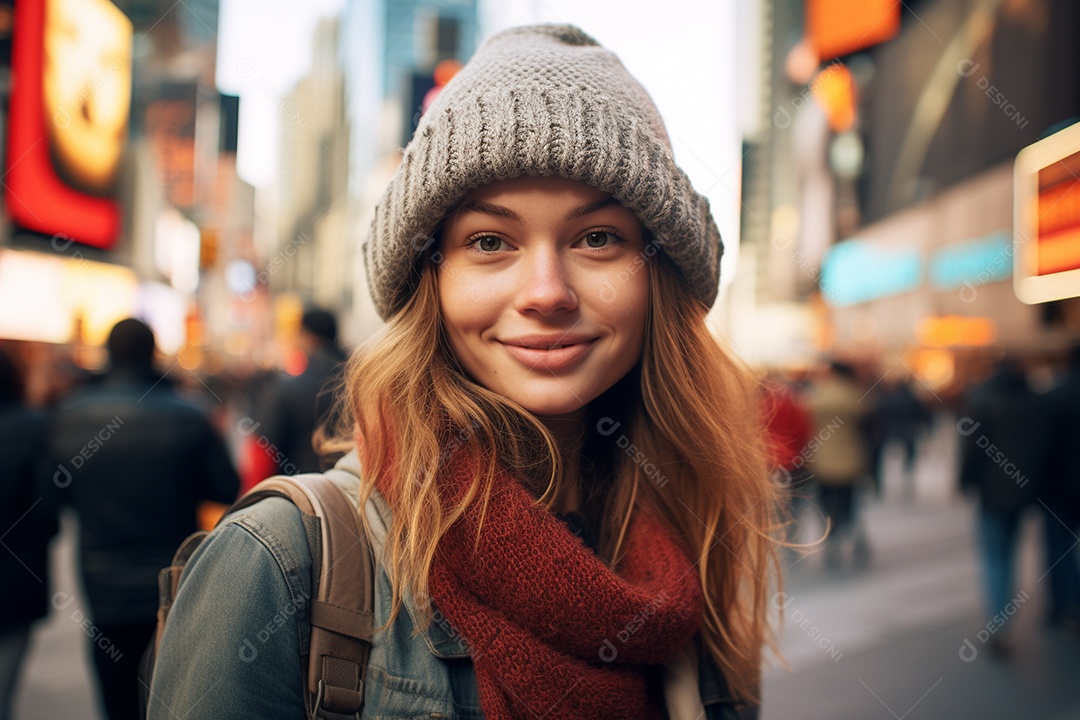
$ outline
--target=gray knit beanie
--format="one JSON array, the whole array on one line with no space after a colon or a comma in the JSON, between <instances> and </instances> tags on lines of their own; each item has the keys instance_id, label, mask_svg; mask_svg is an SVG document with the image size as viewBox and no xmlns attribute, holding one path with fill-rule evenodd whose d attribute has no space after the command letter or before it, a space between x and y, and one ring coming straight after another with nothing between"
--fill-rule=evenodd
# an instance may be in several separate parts
<instances>
[{"instance_id":1,"label":"gray knit beanie","mask_svg":"<svg viewBox=\"0 0 1080 720\"><path fill-rule=\"evenodd\" d=\"M613 54L575 26L540 25L510 29L491 37L447 85L424 114L396 172L379 203L364 248L368 280L377 311L385 320L401 309L418 286L422 253L433 245L432 237L449 211L472 190L491 183L523 176L559 176L588 184L613 196L621 205L633 211L673 262L696 297L710 307L717 296L722 242L707 200L695 191L685 173L675 164L665 127L649 95Z\"/></svg>"}]
</instances>

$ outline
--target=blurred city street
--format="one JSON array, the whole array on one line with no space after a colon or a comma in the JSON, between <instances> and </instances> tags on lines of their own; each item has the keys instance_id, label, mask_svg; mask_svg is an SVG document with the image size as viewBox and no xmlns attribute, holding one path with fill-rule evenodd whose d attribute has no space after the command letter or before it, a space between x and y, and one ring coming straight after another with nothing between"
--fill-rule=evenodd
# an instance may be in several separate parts
<instances>
[{"instance_id":1,"label":"blurred city street","mask_svg":"<svg viewBox=\"0 0 1080 720\"><path fill-rule=\"evenodd\" d=\"M789 566L784 597L771 601L785 610L781 647L791 670L774 665L765 674L762 720L889 720L952 720L957 718L1067 720L1080 719L1080 695L1076 691L1076 668L1080 667L1080 644L1042 627L1041 614L1045 594L1038 523L1029 521L1024 530L1020 553L1020 589L1030 597L1015 614L1015 654L1008 660L995 659L976 637L984 622L980 611L978 559L974 548L973 505L952 495L954 453L946 424L926 445L916 470L917 501L903 500L898 463L888 461L882 498L867 502L864 519L875 554L867 570L824 571L820 554L811 554ZM62 610L54 610L35 638L14 720L99 720L92 698L84 630L80 627L82 602L78 599ZM53 592L78 594L72 569L73 525L69 517L54 547ZM974 660L962 660L965 638L977 646ZM802 536L808 540L818 530L812 518Z\"/></svg>"},{"instance_id":2,"label":"blurred city street","mask_svg":"<svg viewBox=\"0 0 1080 720\"><path fill-rule=\"evenodd\" d=\"M437 639L409 637L421 658L480 658L487 632L495 653L465 672L423 671L391 642L351 658L312 650L312 686L326 702L390 717L523 714L562 691L555 663L522 670L508 658L554 658L576 672L562 715L587 720L647 715L653 668L696 631L724 661L718 674L702 659L700 692L662 698L671 718L726 711L714 686L745 698L756 676L764 623L745 600L766 597L778 652L766 650L760 720L1080 719L1080 278L1080 1L1060 0L307 0L0 0L0 720L134 720L134 661L156 626L158 573L195 529L208 529L264 479L341 469L388 522L387 578L409 598L440 603L458 654L444 655ZM230 569L190 609L191 627L169 631L154 685L196 720L211 720L231 698L266 701L251 717L296 715L259 683L288 684L227 649L265 633L245 624L278 605ZM283 594L275 621L310 623L359 649L378 607L293 612L331 582L300 588L278 555L329 562L328 539L305 525L306 548L274 516L260 564L220 551ZM593 551L584 552L545 514L529 536L525 502L500 515L490 503L524 488ZM774 540L800 543L805 552L784 548L782 590L759 563ZM590 651L615 637L645 650L599 657L634 671L610 674ZM467 602L460 618L438 572L450 567ZM791 502L798 517L789 535L777 539L776 506ZM482 508L471 552L452 538ZM444 702L439 708L386 711L381 696L412 703ZM651 507L668 530L639 538ZM648 582L657 602L641 604L634 567ZM446 490L470 476L472 485L455 507ZM544 534L582 563L545 552ZM222 700L197 704L220 676ZM388 681L361 680L368 660ZM613 594L591 574L599 557ZM213 619L238 637L202 631ZM343 597L376 601L349 585Z\"/></svg>"},{"instance_id":3,"label":"blurred city street","mask_svg":"<svg viewBox=\"0 0 1080 720\"><path fill-rule=\"evenodd\" d=\"M925 443L914 471L917 502L905 500L899 457L894 453L885 460L882 498L866 505L864 518L874 555L866 571L825 572L818 553L799 560L786 571L785 596L776 603L785 609L781 648L791 670L773 665L765 674L763 720L803 719L858 720L947 720L957 718L1068 720L1080 717L1080 697L1075 686L1076 668L1080 666L1080 643L1042 626L1046 589L1040 527L1032 516L1024 527L1019 552L1018 588L1030 598L1019 606L1009 629L1015 650L1007 660L993 657L978 634L985 626L980 593L980 572L975 543L975 516L973 504L955 495L955 436L950 436L952 422L943 422ZM806 542L817 528L810 527L801 535ZM976 646L973 654L964 640Z\"/></svg>"},{"instance_id":4,"label":"blurred city street","mask_svg":"<svg viewBox=\"0 0 1080 720\"><path fill-rule=\"evenodd\" d=\"M1080 666L1080 645L1042 627L1041 614L1044 597L1038 529L1033 523L1025 531L1020 554L1023 569L1020 585L1032 598L1015 615L1015 654L1005 661L989 655L976 637L984 622L980 608L978 559L974 549L973 509L966 503L931 503L912 506L893 501L867 507L866 518L876 553L869 569L860 574L824 576L816 557L802 561L810 566L789 574L786 591L793 601L786 609L782 647L792 671L773 666L765 675L763 719L868 720L874 719L947 720L955 718L1070 720L1080 717L1080 695L1076 690L1076 668ZM981 651L968 663L960 658L967 638Z\"/></svg>"}]
</instances>

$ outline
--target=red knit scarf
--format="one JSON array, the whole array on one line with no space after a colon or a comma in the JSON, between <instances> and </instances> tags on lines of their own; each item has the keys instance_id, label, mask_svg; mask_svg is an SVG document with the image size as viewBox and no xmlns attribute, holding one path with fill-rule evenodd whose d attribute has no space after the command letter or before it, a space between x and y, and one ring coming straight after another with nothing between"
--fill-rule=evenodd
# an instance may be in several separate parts
<instances>
[{"instance_id":1,"label":"red knit scarf","mask_svg":"<svg viewBox=\"0 0 1080 720\"><path fill-rule=\"evenodd\" d=\"M666 663L693 638L701 625L702 595L697 572L653 515L638 508L631 521L617 573L610 569L556 518L534 504L534 500L508 472L499 473L477 547L478 503L440 542L429 580L434 603L470 647L483 713L491 720L518 718L662 718L661 706L646 690L646 666ZM461 499L473 478L473 465L459 453L446 467L444 483L448 503Z\"/></svg>"}]
</instances>

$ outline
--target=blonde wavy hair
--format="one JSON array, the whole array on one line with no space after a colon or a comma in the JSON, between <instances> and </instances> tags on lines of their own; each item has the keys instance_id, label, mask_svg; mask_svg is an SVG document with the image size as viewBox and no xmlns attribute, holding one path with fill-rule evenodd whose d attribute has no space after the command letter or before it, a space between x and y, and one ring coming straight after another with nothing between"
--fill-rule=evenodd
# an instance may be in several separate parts
<instances>
[{"instance_id":1,"label":"blonde wavy hair","mask_svg":"<svg viewBox=\"0 0 1080 720\"><path fill-rule=\"evenodd\" d=\"M640 365L589 407L589 433L583 449L583 510L600 521L599 556L612 567L617 567L634 505L645 502L657 510L697 569L704 592L703 641L739 700L756 701L764 646L775 647L767 600L774 581L779 584L777 487L769 480L757 378L720 345L705 325L706 306L689 294L662 252L649 262L649 304L645 345ZM548 509L564 493L560 449L548 429L524 408L476 384L459 368L446 338L439 306L437 273L430 259L425 261L417 291L376 337L352 356L343 378L346 425L336 434L339 451L356 439L366 482L360 503L368 500L375 478L385 476L393 519L386 541L385 568L393 582L391 623L400 611L405 596L412 596L423 628L432 620L427 583L437 544L449 527L476 503L483 518L497 472L503 467L512 469ZM472 485L460 504L445 508L440 493L439 471L451 453L462 449L478 460ZM631 441L639 453L630 458L625 451Z\"/></svg>"}]
</instances>

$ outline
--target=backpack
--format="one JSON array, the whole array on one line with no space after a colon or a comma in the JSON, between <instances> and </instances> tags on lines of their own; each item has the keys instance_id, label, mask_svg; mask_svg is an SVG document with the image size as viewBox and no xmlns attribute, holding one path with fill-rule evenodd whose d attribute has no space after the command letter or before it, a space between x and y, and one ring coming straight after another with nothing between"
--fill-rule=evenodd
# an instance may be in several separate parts
<instances>
[{"instance_id":1,"label":"backpack","mask_svg":"<svg viewBox=\"0 0 1080 720\"><path fill-rule=\"evenodd\" d=\"M365 680L374 622L374 560L367 534L359 512L345 491L325 474L303 474L295 476L276 476L262 481L232 505L218 522L219 526L229 514L269 497L282 497L294 503L306 517L307 538L312 561L312 599L309 607L311 628L305 688L305 702L308 719L359 717L363 706ZM176 552L170 567L159 572L159 602L156 631L139 665L141 717L145 720L149 706L151 682L157 654L172 605L181 585L181 576L188 561L209 533L201 530L188 537ZM336 469L326 472L348 474Z\"/></svg>"}]
</instances>

